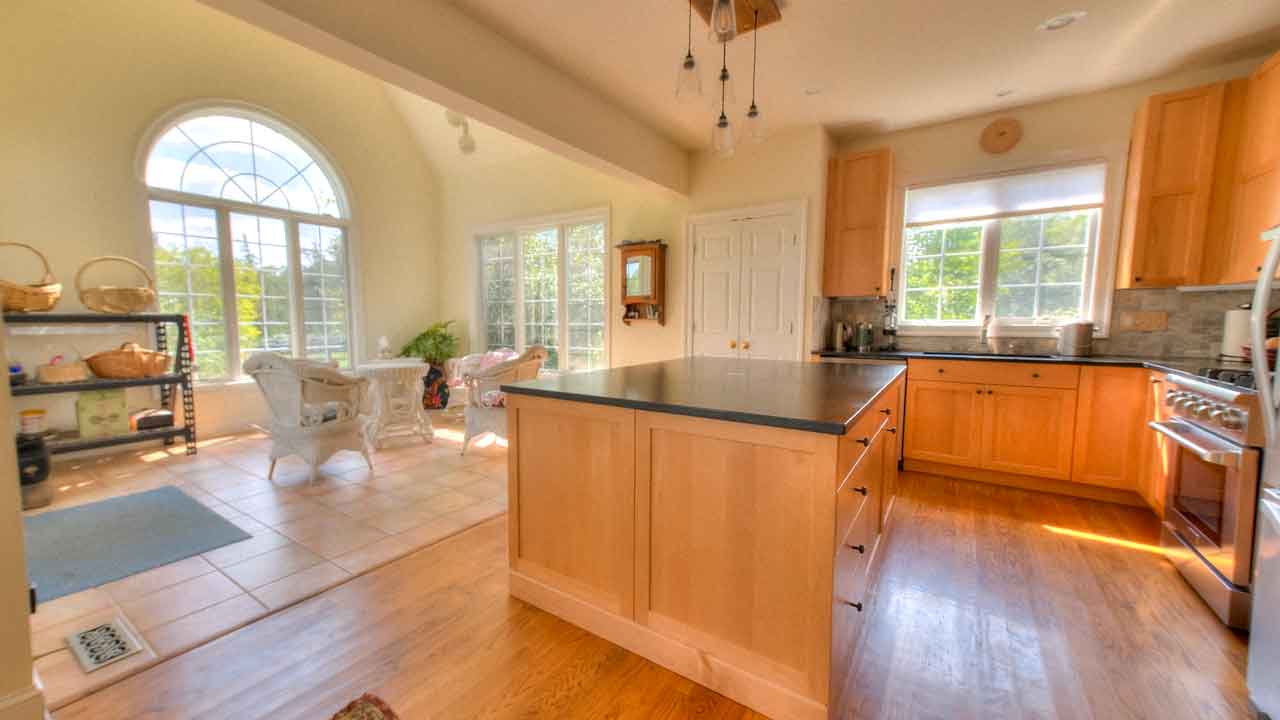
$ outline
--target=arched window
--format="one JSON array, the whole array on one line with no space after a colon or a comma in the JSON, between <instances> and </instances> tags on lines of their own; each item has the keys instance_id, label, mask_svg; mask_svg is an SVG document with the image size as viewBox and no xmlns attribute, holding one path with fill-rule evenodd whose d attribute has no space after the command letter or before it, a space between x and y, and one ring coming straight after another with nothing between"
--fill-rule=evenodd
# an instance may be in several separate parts
<instances>
[{"instance_id":1,"label":"arched window","mask_svg":"<svg viewBox=\"0 0 1280 720\"><path fill-rule=\"evenodd\" d=\"M323 155L295 132L258 112L219 108L184 114L165 126L149 148L145 166L161 310L189 314L195 343L197 374L203 380L236 377L246 355L263 349L350 365L351 304L346 226L348 215L344 191Z\"/></svg>"}]
</instances>

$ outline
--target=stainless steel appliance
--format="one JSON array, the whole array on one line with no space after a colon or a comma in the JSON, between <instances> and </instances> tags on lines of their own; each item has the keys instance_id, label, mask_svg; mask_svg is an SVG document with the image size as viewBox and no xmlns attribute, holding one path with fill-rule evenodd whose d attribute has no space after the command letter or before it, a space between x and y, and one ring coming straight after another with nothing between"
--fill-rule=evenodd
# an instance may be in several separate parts
<instances>
[{"instance_id":1,"label":"stainless steel appliance","mask_svg":"<svg viewBox=\"0 0 1280 720\"><path fill-rule=\"evenodd\" d=\"M1280 717L1280 435L1276 404L1280 390L1271 374L1265 349L1267 322L1277 267L1280 263L1280 228L1274 228L1263 234L1263 240L1271 243L1260 271L1251 311L1250 343L1257 351L1252 354L1252 364L1258 380L1259 414L1263 423L1265 454L1257 518L1257 553L1254 564L1253 586L1255 592L1247 668L1247 681L1250 699L1261 715Z\"/></svg>"},{"instance_id":2,"label":"stainless steel appliance","mask_svg":"<svg viewBox=\"0 0 1280 720\"><path fill-rule=\"evenodd\" d=\"M1166 494L1162 542L1172 563L1222 620L1231 627L1248 628L1250 619L1254 521L1264 432L1258 420L1258 396L1252 389L1223 380L1209 380L1169 373L1164 399L1167 418L1148 425L1166 439ZM1232 380L1252 381L1241 375Z\"/></svg>"}]
</instances>

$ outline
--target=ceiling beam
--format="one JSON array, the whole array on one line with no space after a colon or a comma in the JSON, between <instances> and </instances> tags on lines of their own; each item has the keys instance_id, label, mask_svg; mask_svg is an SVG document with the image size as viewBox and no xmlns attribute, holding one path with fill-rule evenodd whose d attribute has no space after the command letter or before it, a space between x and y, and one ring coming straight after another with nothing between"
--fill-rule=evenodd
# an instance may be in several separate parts
<instances>
[{"instance_id":1,"label":"ceiling beam","mask_svg":"<svg viewBox=\"0 0 1280 720\"><path fill-rule=\"evenodd\" d=\"M585 165L623 178L650 183L683 195L688 193L689 155L684 148L608 100L468 16L445 0L379 0L375 2L315 2L311 0L198 0L208 5L476 120Z\"/></svg>"}]
</instances>

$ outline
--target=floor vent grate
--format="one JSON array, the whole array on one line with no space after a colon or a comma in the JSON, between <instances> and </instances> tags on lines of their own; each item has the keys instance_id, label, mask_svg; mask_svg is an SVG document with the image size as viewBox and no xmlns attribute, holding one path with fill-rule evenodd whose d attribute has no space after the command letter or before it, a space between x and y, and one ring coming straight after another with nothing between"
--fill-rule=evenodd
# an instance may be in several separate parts
<instances>
[{"instance_id":1,"label":"floor vent grate","mask_svg":"<svg viewBox=\"0 0 1280 720\"><path fill-rule=\"evenodd\" d=\"M141 644L123 622L117 619L68 636L65 640L87 674L118 660L125 658L141 651Z\"/></svg>"}]
</instances>

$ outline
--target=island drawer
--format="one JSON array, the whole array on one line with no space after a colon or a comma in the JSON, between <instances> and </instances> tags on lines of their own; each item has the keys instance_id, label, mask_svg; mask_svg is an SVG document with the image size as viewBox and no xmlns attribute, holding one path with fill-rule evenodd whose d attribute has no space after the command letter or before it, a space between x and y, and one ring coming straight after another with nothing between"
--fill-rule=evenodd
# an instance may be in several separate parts
<instances>
[{"instance_id":1,"label":"island drawer","mask_svg":"<svg viewBox=\"0 0 1280 720\"><path fill-rule=\"evenodd\" d=\"M838 443L837 472L836 482L838 486L844 480L875 442L877 438L896 411L897 401L897 391L891 387L891 391L883 393L858 419L845 435L840 438Z\"/></svg>"},{"instance_id":2,"label":"island drawer","mask_svg":"<svg viewBox=\"0 0 1280 720\"><path fill-rule=\"evenodd\" d=\"M1079 366L1060 364L1016 362L913 359L908 362L908 381L933 381L1054 388L1074 389L1079 385Z\"/></svg>"},{"instance_id":3,"label":"island drawer","mask_svg":"<svg viewBox=\"0 0 1280 720\"><path fill-rule=\"evenodd\" d=\"M861 460L836 493L836 529L835 542L837 549L845 544L859 544L863 531L856 526L860 522L867 524L873 519L879 517L880 490L885 454L885 443L882 439L873 444L872 451L864 454ZM869 532L872 537L879 531L878 522L869 524Z\"/></svg>"},{"instance_id":4,"label":"island drawer","mask_svg":"<svg viewBox=\"0 0 1280 720\"><path fill-rule=\"evenodd\" d=\"M862 602L867 584L869 563L877 538L877 509L868 504L860 514L836 550L834 569L833 588L838 600L849 602Z\"/></svg>"}]
</instances>

